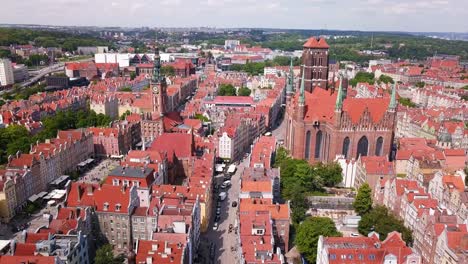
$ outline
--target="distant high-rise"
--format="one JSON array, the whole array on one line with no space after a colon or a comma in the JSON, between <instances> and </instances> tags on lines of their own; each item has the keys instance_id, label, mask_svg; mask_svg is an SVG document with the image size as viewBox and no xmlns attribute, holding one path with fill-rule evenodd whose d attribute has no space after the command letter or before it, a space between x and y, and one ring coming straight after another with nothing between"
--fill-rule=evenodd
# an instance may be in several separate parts
<instances>
[{"instance_id":1,"label":"distant high-rise","mask_svg":"<svg viewBox=\"0 0 468 264\"><path fill-rule=\"evenodd\" d=\"M304 75L304 79L305 91L311 92L315 87L319 87L323 89L327 89L328 79L328 66L329 46L324 38L311 37L303 46L303 53L302 57L303 67L301 67L301 77L302 75L302 68L305 72Z\"/></svg>"},{"instance_id":2,"label":"distant high-rise","mask_svg":"<svg viewBox=\"0 0 468 264\"><path fill-rule=\"evenodd\" d=\"M14 79L13 68L10 60L8 59L0 59L0 86L5 86L9 85L14 84Z\"/></svg>"}]
</instances>

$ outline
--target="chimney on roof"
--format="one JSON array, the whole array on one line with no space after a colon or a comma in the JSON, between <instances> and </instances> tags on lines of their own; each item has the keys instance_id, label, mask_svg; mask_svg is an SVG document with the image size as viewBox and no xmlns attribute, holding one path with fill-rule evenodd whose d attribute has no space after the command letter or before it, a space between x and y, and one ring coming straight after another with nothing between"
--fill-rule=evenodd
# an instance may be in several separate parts
<instances>
[{"instance_id":1,"label":"chimney on roof","mask_svg":"<svg viewBox=\"0 0 468 264\"><path fill-rule=\"evenodd\" d=\"M93 186L92 185L88 185L87 188L87 195L92 195L93 193Z\"/></svg>"}]
</instances>

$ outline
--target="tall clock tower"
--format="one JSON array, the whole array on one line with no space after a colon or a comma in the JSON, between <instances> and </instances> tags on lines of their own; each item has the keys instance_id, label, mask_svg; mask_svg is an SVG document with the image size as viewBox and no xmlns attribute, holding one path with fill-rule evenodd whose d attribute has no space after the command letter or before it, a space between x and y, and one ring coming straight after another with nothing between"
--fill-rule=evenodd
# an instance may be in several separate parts
<instances>
[{"instance_id":1,"label":"tall clock tower","mask_svg":"<svg viewBox=\"0 0 468 264\"><path fill-rule=\"evenodd\" d=\"M165 104L167 96L167 85L165 76L161 74L161 62L158 48L156 48L155 55L154 59L153 74L151 81L152 100L153 108L153 116L158 116L156 115L163 116L165 113Z\"/></svg>"}]
</instances>

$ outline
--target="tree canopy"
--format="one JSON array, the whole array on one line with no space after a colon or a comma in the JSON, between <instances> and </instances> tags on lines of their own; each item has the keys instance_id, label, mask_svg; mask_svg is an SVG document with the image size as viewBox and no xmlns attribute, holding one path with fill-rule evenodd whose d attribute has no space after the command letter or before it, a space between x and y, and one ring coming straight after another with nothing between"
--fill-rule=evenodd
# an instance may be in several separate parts
<instances>
[{"instance_id":1,"label":"tree canopy","mask_svg":"<svg viewBox=\"0 0 468 264\"><path fill-rule=\"evenodd\" d=\"M299 225L297 229L297 233L295 239L295 244L298 248L299 252L305 257L307 261L311 263L315 263L317 255L317 250L318 240L321 235L325 237L340 237L343 235L339 232L338 232L334 223L330 218L324 217L309 217Z\"/></svg>"},{"instance_id":2,"label":"tree canopy","mask_svg":"<svg viewBox=\"0 0 468 264\"><path fill-rule=\"evenodd\" d=\"M358 72L354 78L349 81L349 84L354 87L359 83L365 83L374 84L375 82L374 77L375 79L374 73L360 72Z\"/></svg>"},{"instance_id":3,"label":"tree canopy","mask_svg":"<svg viewBox=\"0 0 468 264\"><path fill-rule=\"evenodd\" d=\"M238 96L250 96L251 92L252 91L248 88L246 87L242 87L238 89Z\"/></svg>"},{"instance_id":4,"label":"tree canopy","mask_svg":"<svg viewBox=\"0 0 468 264\"><path fill-rule=\"evenodd\" d=\"M93 111L85 111L81 110L76 112L70 110L68 111L58 111L55 116L46 117L42 119L43 128L40 132L33 136L31 136L28 130L23 126L15 125L11 125L5 128L0 128L0 163L5 163L8 156L14 154L18 151L25 153L29 153L30 149L30 145L36 143L37 141L42 142L47 139L56 137L59 130L63 130L81 128L96 126L99 127L107 127L112 120L109 116L102 114L97 114Z\"/></svg>"},{"instance_id":5,"label":"tree canopy","mask_svg":"<svg viewBox=\"0 0 468 264\"><path fill-rule=\"evenodd\" d=\"M124 255L114 256L114 255L112 247L110 244L105 244L98 249L95 256L94 261L95 264L123 264L125 260L123 256Z\"/></svg>"},{"instance_id":6,"label":"tree canopy","mask_svg":"<svg viewBox=\"0 0 468 264\"><path fill-rule=\"evenodd\" d=\"M218 93L217 94L221 96L236 96L236 88L231 84L221 84L218 89Z\"/></svg>"},{"instance_id":7,"label":"tree canopy","mask_svg":"<svg viewBox=\"0 0 468 264\"><path fill-rule=\"evenodd\" d=\"M161 74L165 76L175 76L175 68L173 66L169 65L163 65L161 68Z\"/></svg>"},{"instance_id":8,"label":"tree canopy","mask_svg":"<svg viewBox=\"0 0 468 264\"><path fill-rule=\"evenodd\" d=\"M356 197L353 203L353 207L355 211L358 215L362 216L367 213L372 209L372 191L368 183L364 183L359 189Z\"/></svg>"},{"instance_id":9,"label":"tree canopy","mask_svg":"<svg viewBox=\"0 0 468 264\"><path fill-rule=\"evenodd\" d=\"M407 244L411 244L413 240L411 230L404 226L404 222L398 219L391 213L388 210L385 206L376 206L367 213L363 215L358 225L358 229L361 234L367 236L370 232L374 231L378 233L381 240L384 240L391 231L397 231L401 233L403 239Z\"/></svg>"},{"instance_id":10,"label":"tree canopy","mask_svg":"<svg viewBox=\"0 0 468 264\"><path fill-rule=\"evenodd\" d=\"M394 84L394 81L392 77L382 74L379 78L379 81L386 84Z\"/></svg>"},{"instance_id":11,"label":"tree canopy","mask_svg":"<svg viewBox=\"0 0 468 264\"><path fill-rule=\"evenodd\" d=\"M398 101L401 105L406 106L413 108L417 107L415 103L410 100L412 99L401 97L398 100Z\"/></svg>"},{"instance_id":12,"label":"tree canopy","mask_svg":"<svg viewBox=\"0 0 468 264\"><path fill-rule=\"evenodd\" d=\"M313 165L308 164L305 160L294 159L290 158L287 150L282 147L277 150L274 166L281 168L281 192L282 198L291 201L292 219L295 225L305 219L305 214L308 209L307 196L311 195L317 192L323 193L324 189L324 186L332 187L338 184L342 181L341 167L336 163L324 164L320 163Z\"/></svg>"}]
</instances>

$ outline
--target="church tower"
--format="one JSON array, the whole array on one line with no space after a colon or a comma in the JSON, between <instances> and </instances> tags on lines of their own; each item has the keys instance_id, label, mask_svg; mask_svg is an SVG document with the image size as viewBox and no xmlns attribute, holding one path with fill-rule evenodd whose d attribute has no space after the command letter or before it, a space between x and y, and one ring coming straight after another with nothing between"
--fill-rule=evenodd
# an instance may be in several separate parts
<instances>
[{"instance_id":1,"label":"church tower","mask_svg":"<svg viewBox=\"0 0 468 264\"><path fill-rule=\"evenodd\" d=\"M151 81L151 91L152 95L153 113L152 113L154 117L161 116L165 115L165 105L167 94L167 85L165 76L161 74L161 62L158 48L156 48L155 55L154 59L153 74Z\"/></svg>"},{"instance_id":2,"label":"church tower","mask_svg":"<svg viewBox=\"0 0 468 264\"><path fill-rule=\"evenodd\" d=\"M328 81L328 68L329 50L329 46L324 38L320 38L312 37L303 45L303 53L302 57L303 67L303 71L305 71L305 90L310 92L317 87L319 87L323 89L327 89Z\"/></svg>"}]
</instances>

